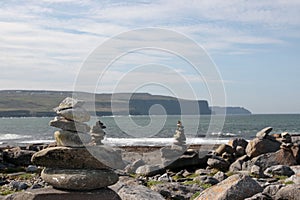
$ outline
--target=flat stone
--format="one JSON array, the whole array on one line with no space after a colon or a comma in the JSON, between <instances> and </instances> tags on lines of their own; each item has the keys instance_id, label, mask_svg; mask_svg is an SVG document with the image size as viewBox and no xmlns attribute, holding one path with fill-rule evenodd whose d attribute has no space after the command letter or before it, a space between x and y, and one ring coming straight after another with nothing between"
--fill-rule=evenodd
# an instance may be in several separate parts
<instances>
[{"instance_id":1,"label":"flat stone","mask_svg":"<svg viewBox=\"0 0 300 200\"><path fill-rule=\"evenodd\" d=\"M61 110L57 112L58 115L63 117L69 120L75 121L78 122L86 122L90 120L90 114L84 109L80 107L76 107L78 108L72 108Z\"/></svg>"},{"instance_id":2,"label":"flat stone","mask_svg":"<svg viewBox=\"0 0 300 200\"><path fill-rule=\"evenodd\" d=\"M80 169L105 169L109 168L122 169L125 165L119 152L105 146L95 146L93 147L84 148L56 147L50 147L35 153L32 157L32 162L37 165L52 168L57 168ZM96 155L97 154L101 154L101 157Z\"/></svg>"},{"instance_id":3,"label":"flat stone","mask_svg":"<svg viewBox=\"0 0 300 200\"><path fill-rule=\"evenodd\" d=\"M104 188L87 192L71 191L67 191L59 190L52 188L41 188L43 189L39 189L27 190L23 192L19 192L8 196L3 199L6 200L57 200L83 200L81 199L96 200L102 199L111 200L121 200L117 193L110 189L106 188Z\"/></svg>"},{"instance_id":4,"label":"flat stone","mask_svg":"<svg viewBox=\"0 0 300 200\"><path fill-rule=\"evenodd\" d=\"M273 129L272 127L267 127L263 129L256 134L256 137L262 139L266 137Z\"/></svg>"},{"instance_id":5,"label":"flat stone","mask_svg":"<svg viewBox=\"0 0 300 200\"><path fill-rule=\"evenodd\" d=\"M210 166L212 168L220 170L225 172L226 171L230 168L229 167L230 163L223 159L223 158L216 156L213 157L208 159L207 163L209 167Z\"/></svg>"},{"instance_id":6,"label":"flat stone","mask_svg":"<svg viewBox=\"0 0 300 200\"><path fill-rule=\"evenodd\" d=\"M136 185L130 186L124 185L118 192L118 193L122 200L161 200L165 200L159 193L152 190L142 185L140 185L134 186Z\"/></svg>"},{"instance_id":7,"label":"flat stone","mask_svg":"<svg viewBox=\"0 0 300 200\"><path fill-rule=\"evenodd\" d=\"M264 174L268 176L272 176L276 175L283 176L287 176L289 177L293 175L294 174L295 174L293 170L288 166L282 165L274 165L276 166L267 167L269 168L265 169Z\"/></svg>"},{"instance_id":8,"label":"flat stone","mask_svg":"<svg viewBox=\"0 0 300 200\"><path fill-rule=\"evenodd\" d=\"M275 200L299 200L300 194L300 184L292 184L281 188L276 194L275 196Z\"/></svg>"},{"instance_id":9,"label":"flat stone","mask_svg":"<svg viewBox=\"0 0 300 200\"><path fill-rule=\"evenodd\" d=\"M45 168L41 174L42 179L54 187L60 189L75 190L82 191L98 189L111 185L115 184L118 180L118 175L114 171L105 169L100 170L82 169L59 169Z\"/></svg>"},{"instance_id":10,"label":"flat stone","mask_svg":"<svg viewBox=\"0 0 300 200\"><path fill-rule=\"evenodd\" d=\"M226 153L231 154L235 153L234 152L234 150L230 145L224 144L222 144L214 151L218 154L217 155L221 156L222 154L226 152Z\"/></svg>"},{"instance_id":11,"label":"flat stone","mask_svg":"<svg viewBox=\"0 0 300 200\"><path fill-rule=\"evenodd\" d=\"M136 171L136 174L146 176L153 176L159 174L161 174L166 171L160 166L158 165L144 165L139 167L138 167Z\"/></svg>"},{"instance_id":12,"label":"flat stone","mask_svg":"<svg viewBox=\"0 0 300 200\"><path fill-rule=\"evenodd\" d=\"M56 112L64 109L73 108L79 107L83 106L83 105L85 102L81 100L79 100L69 97L66 98L60 103L58 107L54 108L54 112L55 110Z\"/></svg>"},{"instance_id":13,"label":"flat stone","mask_svg":"<svg viewBox=\"0 0 300 200\"><path fill-rule=\"evenodd\" d=\"M253 158L262 154L279 151L281 143L275 140L267 139L262 139L256 138L250 141L249 142L246 148L246 152L248 156Z\"/></svg>"},{"instance_id":14,"label":"flat stone","mask_svg":"<svg viewBox=\"0 0 300 200\"><path fill-rule=\"evenodd\" d=\"M90 136L89 134L73 132L69 131L57 131L54 133L54 137L57 143L57 146L62 146L79 147L90 142Z\"/></svg>"},{"instance_id":15,"label":"flat stone","mask_svg":"<svg viewBox=\"0 0 300 200\"><path fill-rule=\"evenodd\" d=\"M62 129L62 130L71 131L75 132L86 133L90 131L90 127L87 124L79 122L70 121L62 117L55 117L53 121L52 119L49 123L50 126Z\"/></svg>"}]
</instances>

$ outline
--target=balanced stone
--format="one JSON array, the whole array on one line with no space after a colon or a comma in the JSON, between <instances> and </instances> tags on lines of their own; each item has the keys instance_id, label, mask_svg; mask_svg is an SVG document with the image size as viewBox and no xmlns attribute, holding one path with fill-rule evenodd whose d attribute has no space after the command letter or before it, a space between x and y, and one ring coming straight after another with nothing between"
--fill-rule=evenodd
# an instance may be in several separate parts
<instances>
[{"instance_id":1,"label":"balanced stone","mask_svg":"<svg viewBox=\"0 0 300 200\"><path fill-rule=\"evenodd\" d=\"M78 122L86 122L90 120L90 115L84 108L78 107L77 108L73 108L65 109L58 111L57 112L58 115L62 116L67 119L70 120Z\"/></svg>"},{"instance_id":2,"label":"balanced stone","mask_svg":"<svg viewBox=\"0 0 300 200\"><path fill-rule=\"evenodd\" d=\"M114 171L106 169L99 170L83 169L59 169L45 168L41 174L42 179L46 182L52 185L54 188L72 190L76 190L80 191L89 190L99 189L105 187L115 184L119 180L118 175Z\"/></svg>"},{"instance_id":3,"label":"balanced stone","mask_svg":"<svg viewBox=\"0 0 300 200\"><path fill-rule=\"evenodd\" d=\"M53 121L52 119L49 124L51 126L62 129L62 130L78 132L85 133L89 132L90 128L87 124L79 122L70 121L62 117L55 117Z\"/></svg>"},{"instance_id":4,"label":"balanced stone","mask_svg":"<svg viewBox=\"0 0 300 200\"><path fill-rule=\"evenodd\" d=\"M256 137L262 139L266 137L273 129L272 127L267 127L263 129L256 134Z\"/></svg>"},{"instance_id":5,"label":"balanced stone","mask_svg":"<svg viewBox=\"0 0 300 200\"><path fill-rule=\"evenodd\" d=\"M34 164L39 166L43 166L51 168L76 169L106 169L111 168L122 169L125 164L124 164L120 154L113 150L100 145L99 147L93 147L89 150L85 148L54 147L47 148L35 153L31 159ZM101 154L101 159L97 159L98 156L95 154ZM104 155L107 155L105 159Z\"/></svg>"},{"instance_id":6,"label":"balanced stone","mask_svg":"<svg viewBox=\"0 0 300 200\"><path fill-rule=\"evenodd\" d=\"M62 110L70 108L81 107L85 102L80 100L74 99L70 97L65 98L61 103L60 103L58 107L54 108L54 109L56 112Z\"/></svg>"},{"instance_id":7,"label":"balanced stone","mask_svg":"<svg viewBox=\"0 0 300 200\"><path fill-rule=\"evenodd\" d=\"M103 144L102 141L103 140L106 133L105 133L103 129L107 128L106 127L100 120L96 122L96 125L91 127L90 134L92 139L91 140L91 145L101 145Z\"/></svg>"},{"instance_id":8,"label":"balanced stone","mask_svg":"<svg viewBox=\"0 0 300 200\"><path fill-rule=\"evenodd\" d=\"M184 127L181 122L182 121L178 121L177 126L177 127L174 137L176 141L175 144L185 144L186 140L186 138L184 132Z\"/></svg>"},{"instance_id":9,"label":"balanced stone","mask_svg":"<svg viewBox=\"0 0 300 200\"><path fill-rule=\"evenodd\" d=\"M84 144L85 143L90 140L89 135L89 134L80 133L68 131L57 131L54 133L54 137L56 141L58 146L75 146L73 147L83 146Z\"/></svg>"}]
</instances>

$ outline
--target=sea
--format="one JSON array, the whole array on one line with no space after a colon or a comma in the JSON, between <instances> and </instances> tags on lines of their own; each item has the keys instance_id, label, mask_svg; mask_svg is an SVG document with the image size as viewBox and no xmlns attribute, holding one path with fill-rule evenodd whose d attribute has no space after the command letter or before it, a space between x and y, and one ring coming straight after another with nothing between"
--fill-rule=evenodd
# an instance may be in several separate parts
<instances>
[{"instance_id":1,"label":"sea","mask_svg":"<svg viewBox=\"0 0 300 200\"><path fill-rule=\"evenodd\" d=\"M257 132L266 127L273 127L272 133L277 133L288 132L292 135L296 134L300 134L300 114L254 114L250 115L204 116L150 116L112 116L94 117L90 120L89 125L93 125L96 121L101 120L107 128L105 129L106 135L103 143L114 146L157 146L170 144L174 141L173 137L177 127L177 121L180 120L184 126L184 129L188 144L218 144L227 143L230 139L240 137L244 138L248 140L254 138ZM54 142L53 133L59 129L49 126L49 121L53 119L49 117L29 117L25 118L0 118L0 146L6 146L48 143Z\"/></svg>"}]
</instances>

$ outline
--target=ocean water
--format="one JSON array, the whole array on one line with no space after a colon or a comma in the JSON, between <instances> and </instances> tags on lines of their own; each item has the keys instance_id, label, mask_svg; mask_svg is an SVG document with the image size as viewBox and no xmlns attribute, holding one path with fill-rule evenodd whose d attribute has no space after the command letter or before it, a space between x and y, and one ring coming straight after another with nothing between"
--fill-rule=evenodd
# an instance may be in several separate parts
<instances>
[{"instance_id":1,"label":"ocean water","mask_svg":"<svg viewBox=\"0 0 300 200\"><path fill-rule=\"evenodd\" d=\"M279 133L287 131L291 134L300 134L300 114L289 114L281 115L252 115L226 116L225 118L222 116L168 116L125 116L103 117L94 118L89 122L90 126L100 119L106 126L106 136L104 143L112 145L165 145L173 142L172 137L175 133L177 121L181 119L184 126L188 144L216 144L225 143L230 139L236 137L242 137L246 139L250 139L254 138L257 132L263 128L270 126L274 128L272 133ZM49 143L54 141L53 134L57 129L49 126L48 123L52 118L45 117L43 118L0 118L0 145L7 145L36 143Z\"/></svg>"}]
</instances>

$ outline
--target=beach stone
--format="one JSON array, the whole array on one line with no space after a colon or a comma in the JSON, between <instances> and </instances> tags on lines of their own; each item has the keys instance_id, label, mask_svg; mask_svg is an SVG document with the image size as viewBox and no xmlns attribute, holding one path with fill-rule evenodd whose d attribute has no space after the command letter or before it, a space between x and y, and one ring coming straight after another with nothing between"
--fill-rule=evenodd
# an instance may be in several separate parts
<instances>
[{"instance_id":1,"label":"beach stone","mask_svg":"<svg viewBox=\"0 0 300 200\"><path fill-rule=\"evenodd\" d=\"M234 149L229 145L225 144L221 144L215 151L217 154L218 155L220 156L224 154L223 153L233 154L234 153Z\"/></svg>"},{"instance_id":2,"label":"beach stone","mask_svg":"<svg viewBox=\"0 0 300 200\"><path fill-rule=\"evenodd\" d=\"M230 171L238 171L243 170L243 164L249 160L250 158L246 155L243 156L239 158L234 162L230 165L229 170Z\"/></svg>"},{"instance_id":3,"label":"beach stone","mask_svg":"<svg viewBox=\"0 0 300 200\"><path fill-rule=\"evenodd\" d=\"M200 182L206 184L214 185L220 182L215 178L210 176L202 175L204 176L199 176L194 178L193 181Z\"/></svg>"},{"instance_id":4,"label":"beach stone","mask_svg":"<svg viewBox=\"0 0 300 200\"><path fill-rule=\"evenodd\" d=\"M242 156L246 154L245 148L241 146L237 146L235 150L236 152L235 151L235 156L238 157Z\"/></svg>"},{"instance_id":5,"label":"beach stone","mask_svg":"<svg viewBox=\"0 0 300 200\"><path fill-rule=\"evenodd\" d=\"M225 172L219 171L212 177L218 180L220 182L226 179L227 178L229 177L224 173Z\"/></svg>"},{"instance_id":6,"label":"beach stone","mask_svg":"<svg viewBox=\"0 0 300 200\"><path fill-rule=\"evenodd\" d=\"M64 146L77 147L84 146L84 144L87 144L90 140L90 136L89 134L73 132L69 131L64 131L60 130L62 131L57 131L54 133L54 137L57 143L57 146Z\"/></svg>"},{"instance_id":7,"label":"beach stone","mask_svg":"<svg viewBox=\"0 0 300 200\"><path fill-rule=\"evenodd\" d=\"M259 194L255 194L254 196L244 199L247 200L272 200L272 196L271 198L268 194L261 193L257 193Z\"/></svg>"},{"instance_id":8,"label":"beach stone","mask_svg":"<svg viewBox=\"0 0 300 200\"><path fill-rule=\"evenodd\" d=\"M288 132L285 132L281 133L280 137L281 135L281 142L286 143L292 143L292 139L291 136Z\"/></svg>"},{"instance_id":9,"label":"beach stone","mask_svg":"<svg viewBox=\"0 0 300 200\"><path fill-rule=\"evenodd\" d=\"M299 174L295 174L285 180L285 182L293 182L295 184L300 184L300 174L298 173Z\"/></svg>"},{"instance_id":10,"label":"beach stone","mask_svg":"<svg viewBox=\"0 0 300 200\"><path fill-rule=\"evenodd\" d=\"M72 108L61 110L57 112L58 115L63 117L69 120L79 122L86 122L90 120L90 115L84 108L78 107L76 108Z\"/></svg>"},{"instance_id":11,"label":"beach stone","mask_svg":"<svg viewBox=\"0 0 300 200\"><path fill-rule=\"evenodd\" d=\"M115 184L118 180L118 175L111 170L105 169L98 170L86 169L59 169L45 168L41 174L42 179L46 182L54 187L59 189L76 190L81 191L88 190L92 190L102 188L111 185Z\"/></svg>"},{"instance_id":12,"label":"beach stone","mask_svg":"<svg viewBox=\"0 0 300 200\"><path fill-rule=\"evenodd\" d=\"M248 143L248 141L243 138L234 138L236 139L232 139L228 142L228 146L229 145L234 149L238 148L236 147L238 146L242 146L240 147L246 148Z\"/></svg>"},{"instance_id":13,"label":"beach stone","mask_svg":"<svg viewBox=\"0 0 300 200\"><path fill-rule=\"evenodd\" d=\"M209 167L220 170L220 171L224 171L224 172L228 170L230 165L231 164L222 158L217 156L213 156L213 157L208 159L207 163Z\"/></svg>"},{"instance_id":14,"label":"beach stone","mask_svg":"<svg viewBox=\"0 0 300 200\"><path fill-rule=\"evenodd\" d=\"M137 168L146 164L144 160L140 159L138 160L137 160L130 164L126 166L125 171L125 172L130 173L135 173L135 172Z\"/></svg>"},{"instance_id":15,"label":"beach stone","mask_svg":"<svg viewBox=\"0 0 300 200\"><path fill-rule=\"evenodd\" d=\"M269 168L265 169L264 174L268 176L272 176L271 177L275 175L283 176L287 176L289 177L293 175L294 173L294 172L289 166L281 165L274 165L276 166L267 167Z\"/></svg>"},{"instance_id":16,"label":"beach stone","mask_svg":"<svg viewBox=\"0 0 300 200\"><path fill-rule=\"evenodd\" d=\"M3 152L3 161L9 163L19 166L27 166L31 164L31 158L35 151L25 150L23 150L19 147L14 147L16 148L9 149L5 149Z\"/></svg>"},{"instance_id":17,"label":"beach stone","mask_svg":"<svg viewBox=\"0 0 300 200\"><path fill-rule=\"evenodd\" d=\"M262 154L279 151L281 143L275 140L267 139L262 139L256 138L250 141L249 142L246 148L246 153L248 156L253 158Z\"/></svg>"},{"instance_id":18,"label":"beach stone","mask_svg":"<svg viewBox=\"0 0 300 200\"><path fill-rule=\"evenodd\" d=\"M283 187L277 192L275 196L275 200L299 200L300 194L300 184L291 184L293 185L288 185L284 187Z\"/></svg>"},{"instance_id":19,"label":"beach stone","mask_svg":"<svg viewBox=\"0 0 300 200\"><path fill-rule=\"evenodd\" d=\"M54 111L58 112L59 111L66 109L72 108L81 107L83 106L85 102L84 101L75 99L70 97L66 97L59 105L58 107L54 108Z\"/></svg>"},{"instance_id":20,"label":"beach stone","mask_svg":"<svg viewBox=\"0 0 300 200\"><path fill-rule=\"evenodd\" d=\"M160 149L161 158L163 166L166 167L172 163L180 157L186 151L187 147L185 146L175 145L170 146L172 147L164 147Z\"/></svg>"},{"instance_id":21,"label":"beach stone","mask_svg":"<svg viewBox=\"0 0 300 200\"><path fill-rule=\"evenodd\" d=\"M10 182L10 186L11 188L16 190L17 191L24 190L28 188L29 187L27 183L19 181L16 181L14 180Z\"/></svg>"},{"instance_id":22,"label":"beach stone","mask_svg":"<svg viewBox=\"0 0 300 200\"><path fill-rule=\"evenodd\" d=\"M272 185L266 186L264 190L263 191L264 194L267 194L273 198L274 198L276 194L283 186L282 184L274 184L276 185Z\"/></svg>"},{"instance_id":23,"label":"beach stone","mask_svg":"<svg viewBox=\"0 0 300 200\"><path fill-rule=\"evenodd\" d=\"M298 144L296 144L291 147L291 148L293 155L296 160L297 164L300 164L300 145Z\"/></svg>"},{"instance_id":24,"label":"beach stone","mask_svg":"<svg viewBox=\"0 0 300 200\"><path fill-rule=\"evenodd\" d=\"M158 193L142 185L133 185L129 186L125 185L117 192L119 196L120 196L122 200L146 200L150 199L155 200L165 200L165 198Z\"/></svg>"},{"instance_id":25,"label":"beach stone","mask_svg":"<svg viewBox=\"0 0 300 200\"><path fill-rule=\"evenodd\" d=\"M157 165L144 165L139 167L138 167L135 173L139 175L148 176L146 177L150 176L154 176L155 175L164 173L165 171L161 166Z\"/></svg>"},{"instance_id":26,"label":"beach stone","mask_svg":"<svg viewBox=\"0 0 300 200\"><path fill-rule=\"evenodd\" d=\"M35 153L32 157L32 162L37 165L51 168L84 169L106 169L108 168L123 169L125 165L119 152L107 147L103 146L94 146L96 147L80 148L82 147L77 148L63 147L53 147L45 149Z\"/></svg>"},{"instance_id":27,"label":"beach stone","mask_svg":"<svg viewBox=\"0 0 300 200\"><path fill-rule=\"evenodd\" d=\"M223 181L207 189L200 193L200 195L195 199L198 200L210 199L219 200L228 200L226 199L242 200L246 198L250 197L258 193L263 191L263 188L254 180L248 176L237 174L229 177Z\"/></svg>"},{"instance_id":28,"label":"beach stone","mask_svg":"<svg viewBox=\"0 0 300 200\"><path fill-rule=\"evenodd\" d=\"M26 172L30 173L34 173L38 171L38 167L35 165L30 165L26 168Z\"/></svg>"},{"instance_id":29,"label":"beach stone","mask_svg":"<svg viewBox=\"0 0 300 200\"><path fill-rule=\"evenodd\" d=\"M5 197L4 200L84 200L82 199L91 200L97 200L101 199L106 200L121 200L117 193L110 189L106 188L104 188L87 192L73 191L59 190L49 187L47 188L35 189L31 190L27 190L23 192L19 192Z\"/></svg>"},{"instance_id":30,"label":"beach stone","mask_svg":"<svg viewBox=\"0 0 300 200\"><path fill-rule=\"evenodd\" d=\"M55 117L53 121L52 119L49 123L50 126L62 129L62 130L75 132L86 133L90 131L90 127L87 124L79 122L70 121L62 117Z\"/></svg>"},{"instance_id":31,"label":"beach stone","mask_svg":"<svg viewBox=\"0 0 300 200\"><path fill-rule=\"evenodd\" d=\"M256 134L256 137L260 139L264 139L273 129L272 127L267 127L263 129Z\"/></svg>"}]
</instances>

